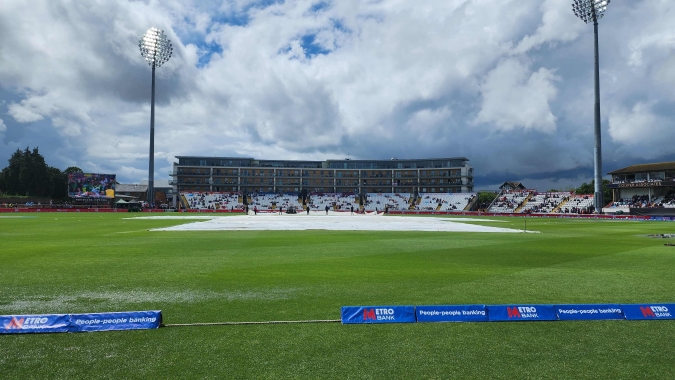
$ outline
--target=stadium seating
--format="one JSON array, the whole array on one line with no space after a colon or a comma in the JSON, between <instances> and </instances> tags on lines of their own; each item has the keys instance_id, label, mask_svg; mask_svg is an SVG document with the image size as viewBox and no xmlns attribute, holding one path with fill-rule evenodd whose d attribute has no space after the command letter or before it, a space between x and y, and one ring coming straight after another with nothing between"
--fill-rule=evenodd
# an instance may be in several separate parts
<instances>
[{"instance_id":1,"label":"stadium seating","mask_svg":"<svg viewBox=\"0 0 675 380\"><path fill-rule=\"evenodd\" d=\"M455 193L451 194L445 193L427 193L422 195L420 201L415 208L415 210L424 211L463 211L469 203L477 195L474 193Z\"/></svg>"},{"instance_id":2,"label":"stadium seating","mask_svg":"<svg viewBox=\"0 0 675 380\"><path fill-rule=\"evenodd\" d=\"M310 209L315 210L324 210L327 205L330 209L339 210L350 210L352 206L356 209L358 209L358 202L354 194L318 193L312 193L310 196Z\"/></svg>"},{"instance_id":3,"label":"stadium seating","mask_svg":"<svg viewBox=\"0 0 675 380\"><path fill-rule=\"evenodd\" d=\"M364 210L369 211L383 211L386 207L390 210L408 210L410 206L409 204L410 194L408 193L368 193L366 199Z\"/></svg>"},{"instance_id":4,"label":"stadium seating","mask_svg":"<svg viewBox=\"0 0 675 380\"><path fill-rule=\"evenodd\" d=\"M560 213L583 214L590 213L594 205L593 195L574 195L568 192L538 193L531 191L518 191L516 192L505 192L499 195L487 211L495 213ZM242 194L236 193L185 192L181 194L190 209L199 210L227 210L244 208ZM413 209L417 211L437 211L442 212L463 211L476 195L475 193L427 193L416 198ZM405 211L410 209L414 196L408 193L370 193L366 195L363 210L371 212L377 210L382 212L386 208L392 211ZM325 210L326 206L333 210L348 210L352 207L359 210L359 200L355 194L312 193L309 197L311 210ZM303 208L297 194L251 194L249 198L249 206L262 210L277 210L282 206L285 210L289 207ZM658 207L675 208L675 198L671 195L661 198L655 198L651 204ZM621 202L616 202L611 206L616 208L629 207Z\"/></svg>"},{"instance_id":5,"label":"stadium seating","mask_svg":"<svg viewBox=\"0 0 675 380\"><path fill-rule=\"evenodd\" d=\"M240 209L244 207L239 201L240 194L236 193L212 193L191 192L182 194L187 202L190 209L208 209L212 210L223 209Z\"/></svg>"},{"instance_id":6,"label":"stadium seating","mask_svg":"<svg viewBox=\"0 0 675 380\"><path fill-rule=\"evenodd\" d=\"M635 208L675 208L675 198L674 194L669 192L667 195L663 196L652 197L650 202L648 195L636 195L630 198L622 198L611 203L611 208L620 208L624 209Z\"/></svg>"},{"instance_id":7,"label":"stadium seating","mask_svg":"<svg viewBox=\"0 0 675 380\"><path fill-rule=\"evenodd\" d=\"M298 196L294 194L254 194L249 197L251 201L249 207L256 207L260 210L267 210L278 209L282 207L286 209L291 206L297 208L301 207L301 205L298 201Z\"/></svg>"},{"instance_id":8,"label":"stadium seating","mask_svg":"<svg viewBox=\"0 0 675 380\"><path fill-rule=\"evenodd\" d=\"M556 212L560 213L583 214L591 213L591 211L594 205L594 195L577 195L572 197Z\"/></svg>"},{"instance_id":9,"label":"stadium seating","mask_svg":"<svg viewBox=\"0 0 675 380\"><path fill-rule=\"evenodd\" d=\"M530 192L526 191L518 191L516 192L504 192L498 196L491 206L488 211L495 213L514 213L517 208L530 196Z\"/></svg>"},{"instance_id":10,"label":"stadium seating","mask_svg":"<svg viewBox=\"0 0 675 380\"><path fill-rule=\"evenodd\" d=\"M562 203L569 198L572 194L568 192L554 192L552 193L534 193L533 195L523 207L520 211L522 213L550 213Z\"/></svg>"},{"instance_id":11,"label":"stadium seating","mask_svg":"<svg viewBox=\"0 0 675 380\"><path fill-rule=\"evenodd\" d=\"M443 202L439 211L463 211L476 195L475 193L461 193L459 194L456 193L452 194L438 194L437 198Z\"/></svg>"}]
</instances>

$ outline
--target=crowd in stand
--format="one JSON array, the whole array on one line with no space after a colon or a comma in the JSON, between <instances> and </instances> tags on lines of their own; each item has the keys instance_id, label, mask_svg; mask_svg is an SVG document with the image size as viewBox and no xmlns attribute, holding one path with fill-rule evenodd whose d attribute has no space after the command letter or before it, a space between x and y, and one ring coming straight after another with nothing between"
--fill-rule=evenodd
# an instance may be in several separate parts
<instances>
[{"instance_id":1,"label":"crowd in stand","mask_svg":"<svg viewBox=\"0 0 675 380\"><path fill-rule=\"evenodd\" d=\"M620 206L627 206L631 208L646 208L657 207L655 203L650 202L648 195L635 195L630 198L621 198L618 200L613 202L612 207Z\"/></svg>"},{"instance_id":2,"label":"crowd in stand","mask_svg":"<svg viewBox=\"0 0 675 380\"><path fill-rule=\"evenodd\" d=\"M571 192L548 192L542 193L527 190L525 191L510 191L504 192L497 197L488 210L489 212L502 213L511 213L515 212L527 214L542 213L553 213L551 212L570 214L589 214L594 212L593 195L574 196Z\"/></svg>"},{"instance_id":3,"label":"crowd in stand","mask_svg":"<svg viewBox=\"0 0 675 380\"><path fill-rule=\"evenodd\" d=\"M370 211L385 210L408 210L410 207L411 196L407 193L396 193L392 194L386 193L374 193L372 194L368 194L365 200L364 209Z\"/></svg>"},{"instance_id":4,"label":"crowd in stand","mask_svg":"<svg viewBox=\"0 0 675 380\"><path fill-rule=\"evenodd\" d=\"M466 194L428 194L419 198L407 193L370 193L363 197L364 205L360 204L359 197L352 193L312 193L302 200L298 194L253 193L248 195L246 201L249 207L259 210L286 209L290 207L305 209L308 205L311 210L323 210L327 208L331 210L349 210L362 208L366 211L403 211L411 209L423 211L455 211L462 210L476 197L476 193ZM212 193L190 192L182 194L187 202L188 208L195 209L215 210L222 209L241 209L245 208L244 202L238 200L244 196L239 193Z\"/></svg>"},{"instance_id":5,"label":"crowd in stand","mask_svg":"<svg viewBox=\"0 0 675 380\"><path fill-rule=\"evenodd\" d=\"M328 193L311 193L309 199L309 207L313 210L324 210L327 205L330 210L350 210L359 206L353 193L342 193L338 194Z\"/></svg>"},{"instance_id":6,"label":"crowd in stand","mask_svg":"<svg viewBox=\"0 0 675 380\"><path fill-rule=\"evenodd\" d=\"M671 190L664 198L662 202L661 203L662 207L671 208L675 208L675 191Z\"/></svg>"},{"instance_id":7,"label":"crowd in stand","mask_svg":"<svg viewBox=\"0 0 675 380\"><path fill-rule=\"evenodd\" d=\"M663 199L659 199L659 197L653 197L650 201L650 197L647 195L635 195L630 198L621 198L617 201L613 202L612 207L616 207L627 206L630 208L675 208L675 191L671 190Z\"/></svg>"},{"instance_id":8,"label":"crowd in stand","mask_svg":"<svg viewBox=\"0 0 675 380\"><path fill-rule=\"evenodd\" d=\"M223 209L243 209L243 204L239 202L239 195L235 193L207 193L193 192L191 193L184 194L190 208L195 209L206 209L210 210Z\"/></svg>"},{"instance_id":9,"label":"crowd in stand","mask_svg":"<svg viewBox=\"0 0 675 380\"><path fill-rule=\"evenodd\" d=\"M475 193L465 194L460 194L454 193L452 194L440 194L424 195L419 203L414 208L415 210L424 211L461 211L465 209L467 205L471 203L477 195Z\"/></svg>"},{"instance_id":10,"label":"crowd in stand","mask_svg":"<svg viewBox=\"0 0 675 380\"><path fill-rule=\"evenodd\" d=\"M298 195L294 194L270 194L254 193L249 196L249 206L262 210L269 210L275 207L278 208L288 209L288 207L299 207Z\"/></svg>"},{"instance_id":11,"label":"crowd in stand","mask_svg":"<svg viewBox=\"0 0 675 380\"><path fill-rule=\"evenodd\" d=\"M615 180L612 182L616 184L629 183L648 183L666 181L671 181L674 179L670 177L662 178L664 177L653 177L655 178L646 179L642 179L622 180Z\"/></svg>"},{"instance_id":12,"label":"crowd in stand","mask_svg":"<svg viewBox=\"0 0 675 380\"><path fill-rule=\"evenodd\" d=\"M532 198L525 206L522 212L530 214L535 213L547 213L551 212L563 202L569 201L570 197L570 193L540 193L534 192Z\"/></svg>"},{"instance_id":13,"label":"crowd in stand","mask_svg":"<svg viewBox=\"0 0 675 380\"><path fill-rule=\"evenodd\" d=\"M497 212L499 213L504 212L509 213L514 212L517 208L521 206L530 194L530 191L513 191L502 193L493 203L489 210L491 212Z\"/></svg>"},{"instance_id":14,"label":"crowd in stand","mask_svg":"<svg viewBox=\"0 0 675 380\"><path fill-rule=\"evenodd\" d=\"M592 195L582 195L576 196L569 192L541 193L534 191L513 191L502 193L493 203L488 212L511 213L520 207L519 212L529 214L554 212L566 214L592 214L595 210ZM407 194L372 193L365 196L363 208L371 211L398 210L437 211L459 211L472 202L477 194L427 194L417 197ZM242 195L238 193L197 193L184 194L191 209L242 209L246 206L238 200ZM307 205L313 210L323 210L327 207L332 210L349 210L353 207L357 210L360 206L358 197L354 194L312 193L307 197ZM289 207L306 207L296 194L250 194L249 199L249 207L257 207L258 210L285 209ZM663 199L653 198L651 203L647 195L638 195L625 199L621 199L613 203L614 207L628 206L633 207L665 207L675 208L675 191L670 191Z\"/></svg>"},{"instance_id":15,"label":"crowd in stand","mask_svg":"<svg viewBox=\"0 0 675 380\"><path fill-rule=\"evenodd\" d=\"M425 195L423 198L422 202L418 205L415 206L415 210L426 211L433 211L437 210L439 204L442 204L444 200L441 199L434 196L433 197L429 195Z\"/></svg>"},{"instance_id":16,"label":"crowd in stand","mask_svg":"<svg viewBox=\"0 0 675 380\"><path fill-rule=\"evenodd\" d=\"M558 211L558 213L571 214L593 214L595 210L594 204L593 203L595 198L591 195L585 195L581 196L571 197Z\"/></svg>"},{"instance_id":17,"label":"crowd in stand","mask_svg":"<svg viewBox=\"0 0 675 380\"><path fill-rule=\"evenodd\" d=\"M563 209L565 210L560 210L559 213L572 214L578 214L582 215L587 214L593 214L594 212L595 207L593 206L589 206L585 207L567 207Z\"/></svg>"}]
</instances>

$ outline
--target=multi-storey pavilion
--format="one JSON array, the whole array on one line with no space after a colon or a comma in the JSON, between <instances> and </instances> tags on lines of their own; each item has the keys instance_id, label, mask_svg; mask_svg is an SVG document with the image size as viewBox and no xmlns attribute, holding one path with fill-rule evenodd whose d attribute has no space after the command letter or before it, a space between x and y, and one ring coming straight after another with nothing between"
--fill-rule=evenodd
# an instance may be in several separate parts
<instances>
[{"instance_id":1,"label":"multi-storey pavilion","mask_svg":"<svg viewBox=\"0 0 675 380\"><path fill-rule=\"evenodd\" d=\"M297 160L260 160L252 158L221 157L177 156L178 162L174 164L170 184L174 186L174 192L187 191L281 193L317 192L332 193L464 193L473 192L473 169L468 163L468 159L463 157L428 159L352 160L301 161Z\"/></svg>"},{"instance_id":2,"label":"multi-storey pavilion","mask_svg":"<svg viewBox=\"0 0 675 380\"><path fill-rule=\"evenodd\" d=\"M655 198L663 197L675 189L675 162L663 162L659 163L653 163L633 165L607 173L612 175L612 182L608 187L612 190L615 201L619 199L626 199L636 196L647 196L650 201Z\"/></svg>"}]
</instances>

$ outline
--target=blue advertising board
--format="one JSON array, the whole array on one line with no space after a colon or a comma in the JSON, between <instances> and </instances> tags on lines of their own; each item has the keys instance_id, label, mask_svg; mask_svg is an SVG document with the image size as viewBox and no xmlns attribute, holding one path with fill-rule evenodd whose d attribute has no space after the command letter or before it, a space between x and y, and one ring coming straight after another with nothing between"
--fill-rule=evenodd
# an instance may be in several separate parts
<instances>
[{"instance_id":1,"label":"blue advertising board","mask_svg":"<svg viewBox=\"0 0 675 380\"><path fill-rule=\"evenodd\" d=\"M132 312L97 313L89 314L55 314L0 316L0 334L37 333L74 332L93 331L126 330L143 329L154 329L159 327L162 320L161 311L137 311Z\"/></svg>"},{"instance_id":2,"label":"blue advertising board","mask_svg":"<svg viewBox=\"0 0 675 380\"><path fill-rule=\"evenodd\" d=\"M619 304L570 304L568 305L556 305L555 309L558 316L559 320L620 320L624 319L623 311Z\"/></svg>"},{"instance_id":3,"label":"blue advertising board","mask_svg":"<svg viewBox=\"0 0 675 380\"><path fill-rule=\"evenodd\" d=\"M416 322L415 317L415 310L414 306L346 306L341 308L341 318L343 324L360 324L383 323L412 323Z\"/></svg>"},{"instance_id":4,"label":"blue advertising board","mask_svg":"<svg viewBox=\"0 0 675 380\"><path fill-rule=\"evenodd\" d=\"M68 332L69 324L69 315L63 314L44 314L40 315L24 315L0 316L0 334L33 333L47 333Z\"/></svg>"},{"instance_id":5,"label":"blue advertising board","mask_svg":"<svg viewBox=\"0 0 675 380\"><path fill-rule=\"evenodd\" d=\"M485 305L439 305L437 306L418 306L415 308L417 321L420 322L483 322L488 321L487 310Z\"/></svg>"},{"instance_id":6,"label":"blue advertising board","mask_svg":"<svg viewBox=\"0 0 675 380\"><path fill-rule=\"evenodd\" d=\"M158 328L161 322L161 311L137 311L133 312L94 313L90 314L71 314L71 332L103 331L118 330L153 329Z\"/></svg>"},{"instance_id":7,"label":"blue advertising board","mask_svg":"<svg viewBox=\"0 0 675 380\"><path fill-rule=\"evenodd\" d=\"M622 305L622 307L627 320L644 320L667 319L675 319L675 304L630 304L626 305Z\"/></svg>"},{"instance_id":8,"label":"blue advertising board","mask_svg":"<svg viewBox=\"0 0 675 380\"><path fill-rule=\"evenodd\" d=\"M487 308L489 321L555 321L557 318L553 305L489 305Z\"/></svg>"}]
</instances>

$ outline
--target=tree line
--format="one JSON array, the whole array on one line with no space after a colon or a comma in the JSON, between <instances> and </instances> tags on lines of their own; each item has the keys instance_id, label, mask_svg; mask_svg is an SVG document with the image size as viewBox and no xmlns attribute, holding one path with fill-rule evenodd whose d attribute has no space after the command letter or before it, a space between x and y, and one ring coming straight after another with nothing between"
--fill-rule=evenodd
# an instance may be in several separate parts
<instances>
[{"instance_id":1,"label":"tree line","mask_svg":"<svg viewBox=\"0 0 675 380\"><path fill-rule=\"evenodd\" d=\"M9 159L9 165L0 171L0 193L9 196L23 196L46 197L57 200L62 200L68 197L67 188L68 174L75 173L80 173L83 171L76 167L70 167L63 171L57 168L48 165L36 146L31 152L28 147L23 151L17 149Z\"/></svg>"}]
</instances>

